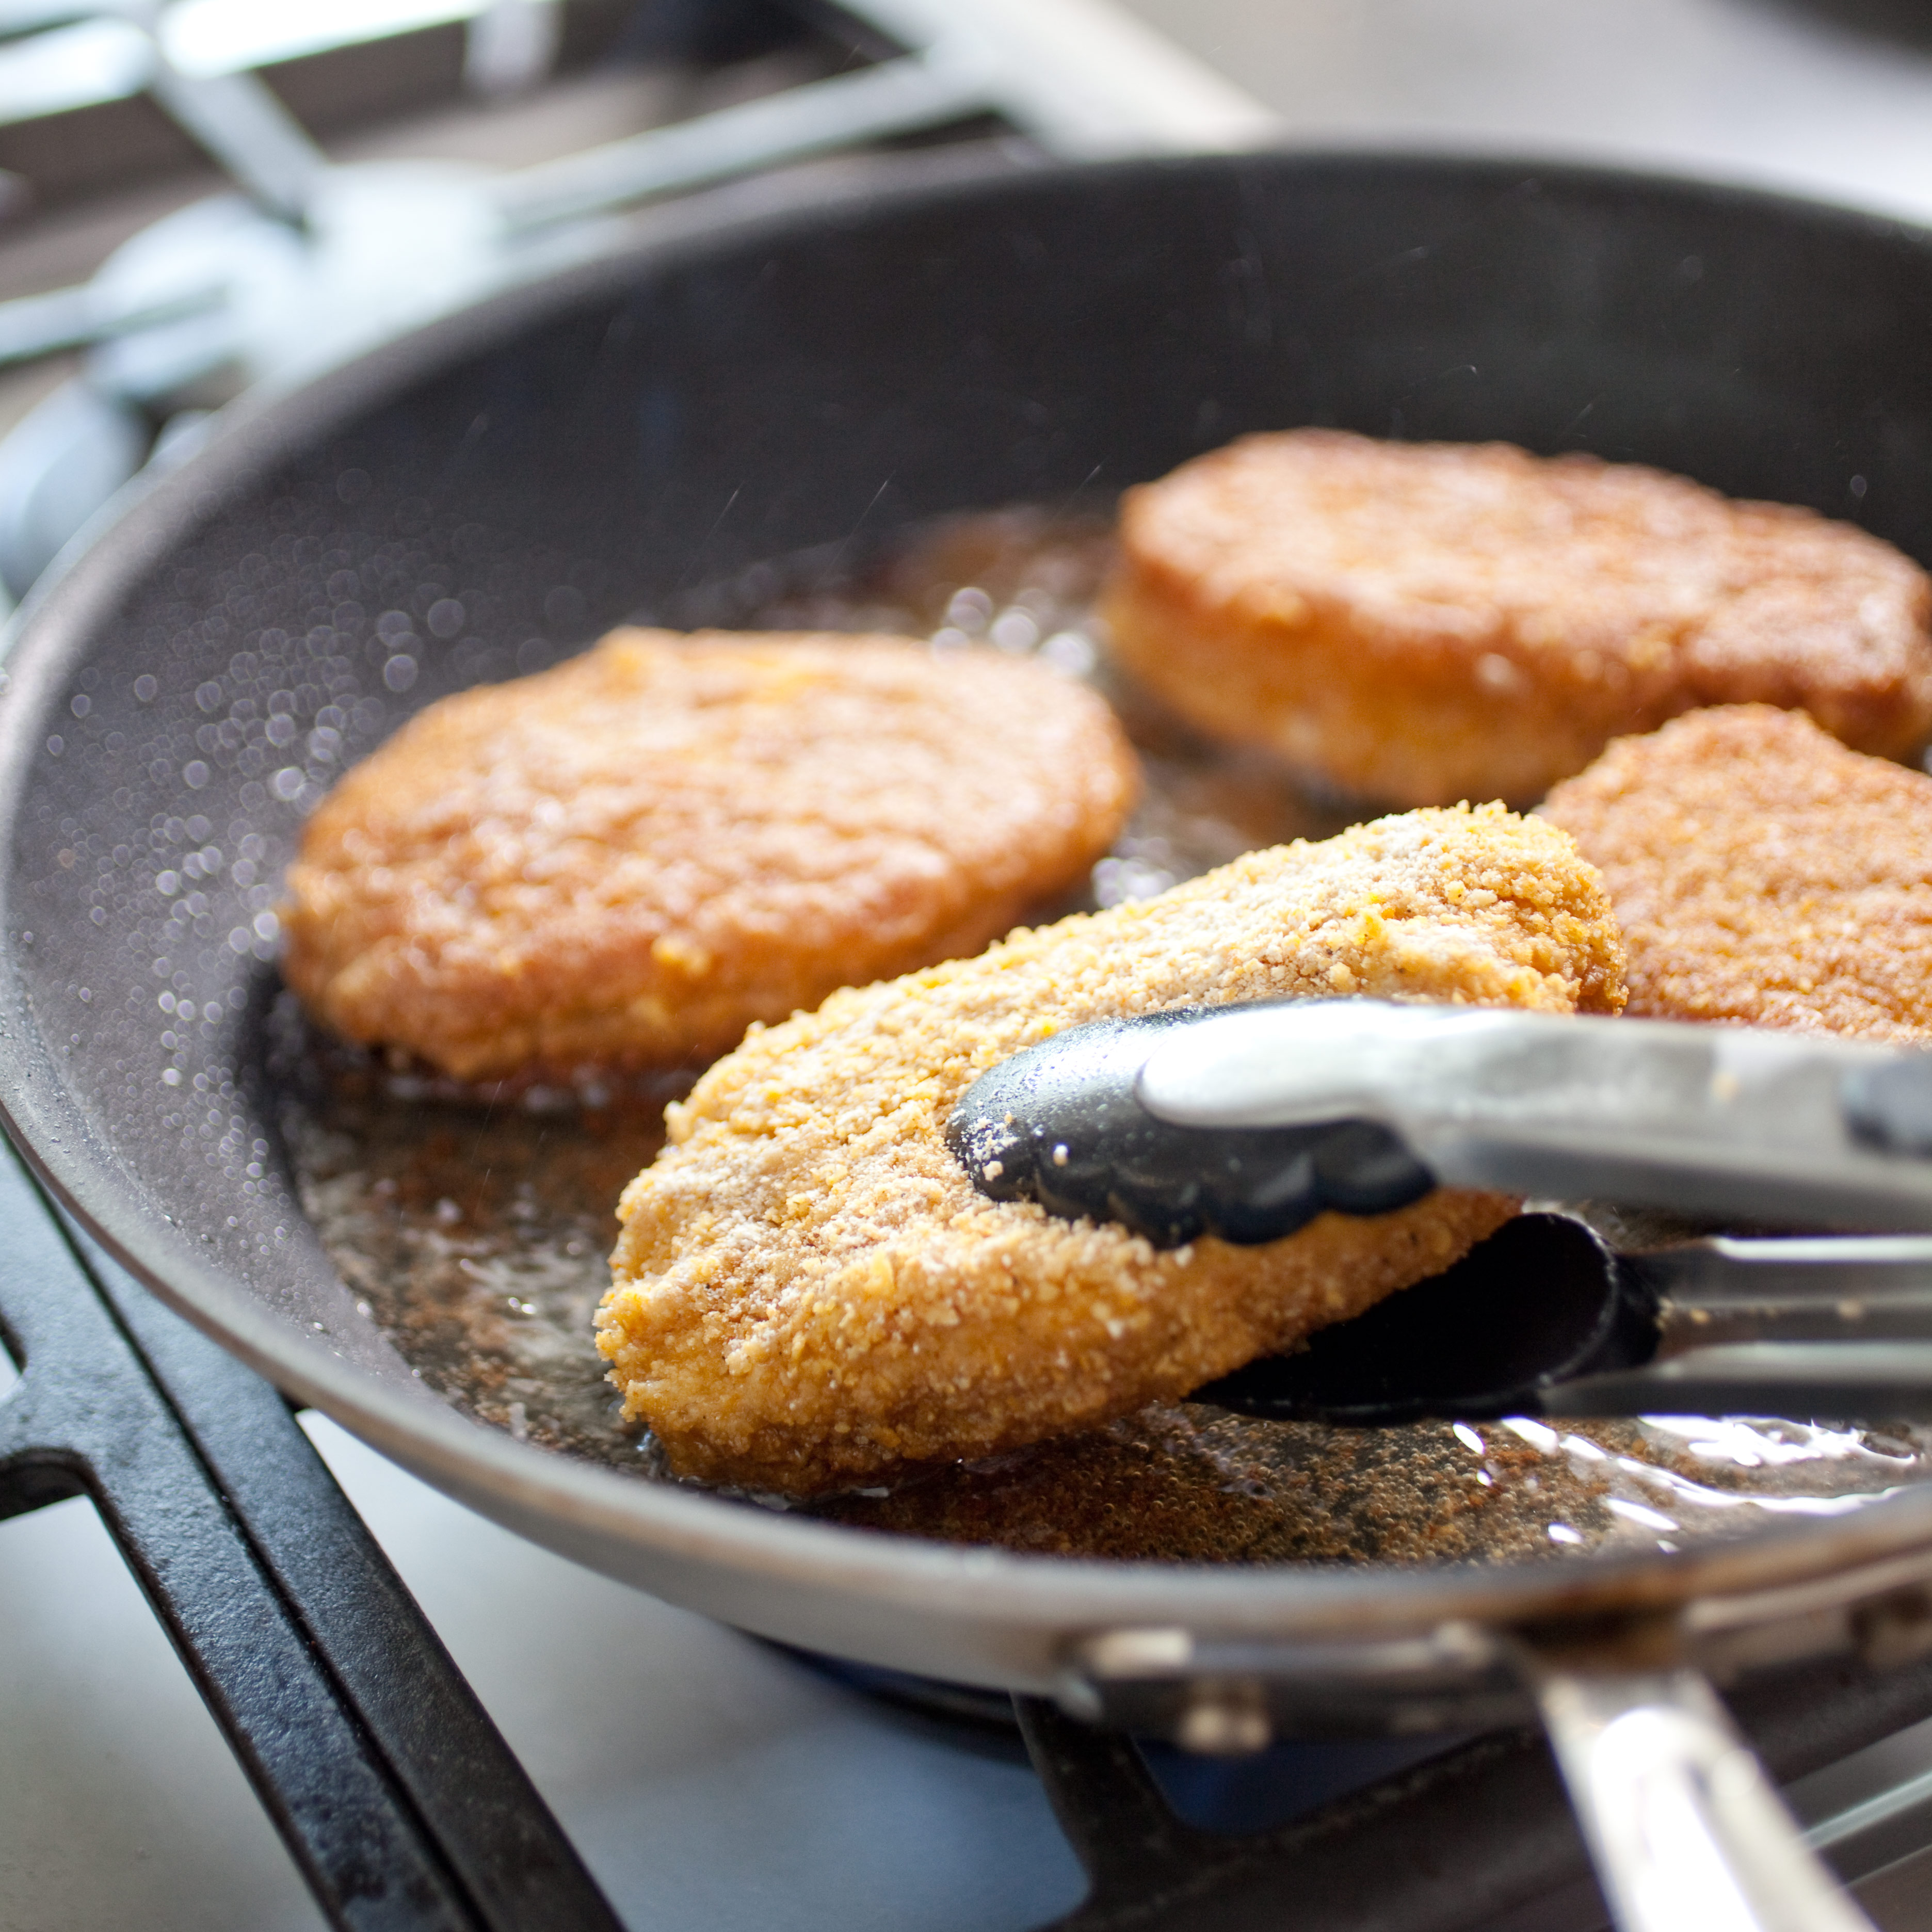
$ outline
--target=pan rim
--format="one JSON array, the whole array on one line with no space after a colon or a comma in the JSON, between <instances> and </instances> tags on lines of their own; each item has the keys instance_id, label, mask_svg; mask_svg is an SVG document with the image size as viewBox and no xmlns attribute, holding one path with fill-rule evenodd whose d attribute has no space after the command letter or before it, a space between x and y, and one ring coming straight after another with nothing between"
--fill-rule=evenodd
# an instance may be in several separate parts
<instances>
[{"instance_id":1,"label":"pan rim","mask_svg":"<svg viewBox=\"0 0 1932 1932\"><path fill-rule=\"evenodd\" d=\"M115 1258L166 1301L278 1384L430 1480L640 1552L758 1573L767 1584L860 1593L904 1611L970 1616L1018 1631L1047 1624L1065 1636L1120 1626L1180 1624L1198 1633L1330 1641L1415 1634L1452 1618L1491 1622L1667 1608L1785 1588L1932 1548L1932 1483L1901 1491L1844 1518L1770 1524L1732 1543L1682 1550L1437 1566L1128 1563L951 1545L752 1509L700 1492L639 1480L519 1443L433 1400L388 1389L354 1365L325 1356L196 1256L182 1230L157 1231L130 1198L110 1148L95 1143L27 1000L15 934L20 921L10 875L0 873L0 1121L44 1182ZM27 748L45 720L57 673L155 563L303 448L461 356L651 273L823 224L861 224L954 200L1015 200L1073 176L1122 184L1171 173L1393 172L1492 182L1500 192L1525 179L1724 208L1742 205L1926 250L1932 231L1900 217L1679 173L1458 152L1321 146L1015 170L919 163L828 190L822 182L756 183L694 198L649 232L610 254L438 320L280 394L250 398L181 468L130 488L64 556L9 626L0 728L0 829L11 832L28 790Z\"/></svg>"}]
</instances>

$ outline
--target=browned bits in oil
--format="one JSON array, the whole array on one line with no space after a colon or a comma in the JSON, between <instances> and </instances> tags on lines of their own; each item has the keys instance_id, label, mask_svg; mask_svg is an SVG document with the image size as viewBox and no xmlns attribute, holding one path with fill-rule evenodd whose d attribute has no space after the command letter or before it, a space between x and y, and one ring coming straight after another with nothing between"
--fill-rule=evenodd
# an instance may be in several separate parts
<instances>
[{"instance_id":1,"label":"browned bits in oil","mask_svg":"<svg viewBox=\"0 0 1932 1932\"><path fill-rule=\"evenodd\" d=\"M1118 831L1138 788L1134 757L1104 703L1068 677L988 651L941 655L902 639L622 632L554 670L442 700L348 773L309 821L290 881L285 976L316 1012L350 1040L398 1046L465 1080L672 1064L728 1048L751 1022L778 1020L834 989L980 948L1038 902L1078 882Z\"/></svg>"},{"instance_id":2,"label":"browned bits in oil","mask_svg":"<svg viewBox=\"0 0 1932 1932\"><path fill-rule=\"evenodd\" d=\"M1579 1424L1564 1430L1434 1422L1364 1430L1253 1421L1201 1404L1154 1405L1102 1429L1012 1455L950 1466L880 1495L848 1495L819 1505L820 1512L854 1526L953 1542L1112 1561L1208 1563L1490 1562L1533 1560L1606 1544L1651 1549L1740 1534L1783 1513L1839 1509L1923 1473L1927 1443L1923 1431L1887 1436L1775 1422L1682 1427L1634 1421Z\"/></svg>"},{"instance_id":3,"label":"browned bits in oil","mask_svg":"<svg viewBox=\"0 0 1932 1932\"><path fill-rule=\"evenodd\" d=\"M1508 445L1400 445L1324 430L1248 436L1127 494L1122 512L1123 565L1106 607L1122 662L1195 724L1234 742L1267 744L1314 778L1362 796L1411 804L1497 797L1527 802L1588 763L1613 734L1646 730L1690 707L1748 700L1803 709L1846 743L1890 757L1913 755L1932 733L1932 585L1910 559L1858 529L1790 506L1731 501L1682 477L1580 456L1541 460Z\"/></svg>"},{"instance_id":4,"label":"browned bits in oil","mask_svg":"<svg viewBox=\"0 0 1932 1932\"><path fill-rule=\"evenodd\" d=\"M1586 772L1552 793L1543 813L1569 830L1603 871L1630 950L1630 1012L1664 1018L1736 1022L1902 1041L1932 1037L1932 778L1847 749L1802 716L1762 706L1734 706L1691 714L1649 736L1617 742Z\"/></svg>"},{"instance_id":5,"label":"browned bits in oil","mask_svg":"<svg viewBox=\"0 0 1932 1932\"><path fill-rule=\"evenodd\" d=\"M1092 1434L1040 1447L1026 1456L951 1470L881 1498L847 1498L827 1508L841 1521L969 1544L998 1543L1044 1553L1129 1561L1336 1562L1504 1560L1548 1555L1552 1520L1598 1540L1616 1522L1603 1504L1606 1485L1586 1466L1545 1454L1501 1432L1479 1462L1444 1423L1388 1430L1339 1430L1310 1424L1255 1424L1203 1405L1156 1405Z\"/></svg>"},{"instance_id":6,"label":"browned bits in oil","mask_svg":"<svg viewBox=\"0 0 1932 1932\"><path fill-rule=\"evenodd\" d=\"M643 1461L590 1340L592 1315L608 1287L615 1196L662 1142L662 1102L629 1094L603 1106L538 1112L518 1105L426 1106L398 1100L382 1070L323 1042L306 1040L300 1084L284 1095L284 1126L298 1174L302 1202L350 1288L427 1384L473 1415L542 1446L634 1469Z\"/></svg>"}]
</instances>

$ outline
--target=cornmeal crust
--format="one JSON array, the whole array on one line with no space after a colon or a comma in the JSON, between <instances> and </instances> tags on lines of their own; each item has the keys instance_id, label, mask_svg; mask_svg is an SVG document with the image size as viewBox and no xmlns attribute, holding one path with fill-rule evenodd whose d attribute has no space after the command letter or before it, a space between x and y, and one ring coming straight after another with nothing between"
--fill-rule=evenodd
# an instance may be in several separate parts
<instances>
[{"instance_id":1,"label":"cornmeal crust","mask_svg":"<svg viewBox=\"0 0 1932 1932\"><path fill-rule=\"evenodd\" d=\"M978 950L1042 898L1073 885L1113 840L1138 790L1136 760L1103 700L1048 668L974 651L940 656L905 639L623 632L553 670L436 703L346 775L308 822L289 882L284 976L321 1018L352 1040L398 1046L465 1080L673 1063L728 1049L753 1020L777 1020L848 984Z\"/></svg>"},{"instance_id":2,"label":"cornmeal crust","mask_svg":"<svg viewBox=\"0 0 1932 1932\"><path fill-rule=\"evenodd\" d=\"M1916 564L1876 537L1796 507L1731 501L1682 477L1579 455L1540 460L1510 446L1388 444L1332 430L1306 430L1246 437L1126 495L1121 517L1122 562L1106 608L1121 660L1180 713L1216 736L1271 746L1307 774L1349 792L1407 804L1499 797L1527 802L1587 764L1609 740L1700 706L1751 700L1803 710L1858 749L1905 759L1932 736L1932 587Z\"/></svg>"},{"instance_id":3,"label":"cornmeal crust","mask_svg":"<svg viewBox=\"0 0 1932 1932\"><path fill-rule=\"evenodd\" d=\"M1629 950L1630 1012L1688 1020L1732 1021L1904 1042L1932 1039L1932 778L1848 750L1801 715L1751 705L1712 710L1681 718L1652 736L1618 741L1587 771L1554 790L1542 808L1601 869Z\"/></svg>"},{"instance_id":4,"label":"cornmeal crust","mask_svg":"<svg viewBox=\"0 0 1932 1932\"><path fill-rule=\"evenodd\" d=\"M830 998L818 1011L752 1035L667 1114L672 1144L628 1188L598 1339L632 1416L648 1421L680 1473L802 1494L856 1484L904 1462L985 1454L1102 1421L1191 1388L1441 1269L1515 1211L1501 1196L1447 1191L1371 1220L1326 1214L1286 1240L1242 1249L1210 1238L1165 1253L1117 1225L1061 1222L1030 1203L994 1203L977 1192L943 1140L944 1122L966 1086L997 1062L1064 1028L1095 1018L1283 995L1361 994L1607 1012L1622 1006L1622 947L1597 875L1555 827L1490 807L1414 813L1250 856L1153 898L1013 935L980 956Z\"/></svg>"}]
</instances>

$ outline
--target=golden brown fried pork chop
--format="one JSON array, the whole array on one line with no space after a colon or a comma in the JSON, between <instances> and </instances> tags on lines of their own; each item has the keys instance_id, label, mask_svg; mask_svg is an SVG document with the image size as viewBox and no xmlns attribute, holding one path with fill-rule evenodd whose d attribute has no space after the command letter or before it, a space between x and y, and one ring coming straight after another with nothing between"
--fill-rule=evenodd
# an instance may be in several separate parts
<instances>
[{"instance_id":1,"label":"golden brown fried pork chop","mask_svg":"<svg viewBox=\"0 0 1932 1932\"><path fill-rule=\"evenodd\" d=\"M1138 788L1136 760L1104 702L1048 668L975 652L943 656L904 639L624 632L554 670L436 704L345 776L309 821L290 881L285 976L316 1013L350 1040L400 1047L466 1080L665 1064L728 1048L753 1020L778 1020L837 988L979 949L1039 901L1078 881L1118 832Z\"/></svg>"},{"instance_id":2,"label":"golden brown fried pork chop","mask_svg":"<svg viewBox=\"0 0 1932 1932\"><path fill-rule=\"evenodd\" d=\"M1900 1041L1932 1039L1932 778L1846 748L1802 716L1757 705L1696 712L1649 736L1617 741L1586 771L1554 790L1542 808L1601 869L1629 950L1630 1012L1681 1019L1732 1021Z\"/></svg>"},{"instance_id":3,"label":"golden brown fried pork chop","mask_svg":"<svg viewBox=\"0 0 1932 1932\"><path fill-rule=\"evenodd\" d=\"M856 1484L906 1462L981 1455L1094 1424L1185 1391L1442 1269L1514 1210L1499 1196L1447 1191L1374 1219L1325 1214L1288 1239L1252 1248L1207 1239L1162 1253L1115 1223L1070 1222L978 1193L943 1138L950 1111L976 1076L1022 1048L1085 1021L1263 998L1356 994L1612 1012L1622 1003L1621 946L1597 876L1562 832L1493 807L1414 813L1250 856L1153 898L1014 935L979 956L832 997L817 1012L752 1034L668 1114L672 1144L628 1189L599 1338L631 1414L649 1422L680 1472L771 1490L805 1493Z\"/></svg>"},{"instance_id":4,"label":"golden brown fried pork chop","mask_svg":"<svg viewBox=\"0 0 1932 1932\"><path fill-rule=\"evenodd\" d=\"M1325 430L1250 436L1126 495L1122 515L1123 560L1107 610L1122 660L1168 704L1213 735L1271 746L1308 774L1351 793L1412 804L1498 797L1527 802L1585 765L1613 734L1645 730L1694 706L1749 700L1804 710L1845 742L1886 757L1910 758L1932 736L1932 589L1915 563L1857 528L1789 506L1730 501L1682 477L1581 456L1540 460L1509 445L1399 445Z\"/></svg>"}]
</instances>

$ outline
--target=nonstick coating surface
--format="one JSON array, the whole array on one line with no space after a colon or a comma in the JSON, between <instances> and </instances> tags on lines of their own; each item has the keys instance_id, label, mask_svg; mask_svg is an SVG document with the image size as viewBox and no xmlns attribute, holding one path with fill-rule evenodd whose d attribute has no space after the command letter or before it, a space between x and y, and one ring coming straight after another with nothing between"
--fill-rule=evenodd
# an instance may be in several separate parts
<instances>
[{"instance_id":1,"label":"nonstick coating surface","mask_svg":"<svg viewBox=\"0 0 1932 1932\"><path fill-rule=\"evenodd\" d=\"M296 827L331 776L424 703L465 683L537 667L758 560L825 544L863 545L934 513L1016 502L1095 502L1244 430L1316 422L1394 436L1506 440L1665 466L1736 494L1814 505L1932 560L1932 242L1917 230L1784 202L1634 177L1430 160L1250 157L939 183L724 220L439 327L255 414L147 496L52 588L22 625L0 713L4 1108L43 1172L140 1274L256 1364L441 1485L541 1540L672 1598L794 1641L976 1681L1041 1684L1069 1632L1168 1622L1222 1634L1373 1634L1465 1616L1658 1601L1808 1576L1932 1539L1929 1495L1694 1554L1419 1574L1110 1567L930 1546L791 1520L550 1458L444 1408L356 1310L296 1205L262 1076L264 1017L277 986L266 908ZM295 692L304 730L285 746L262 736L272 692ZM216 844L222 875L200 880L190 854Z\"/></svg>"}]
</instances>

